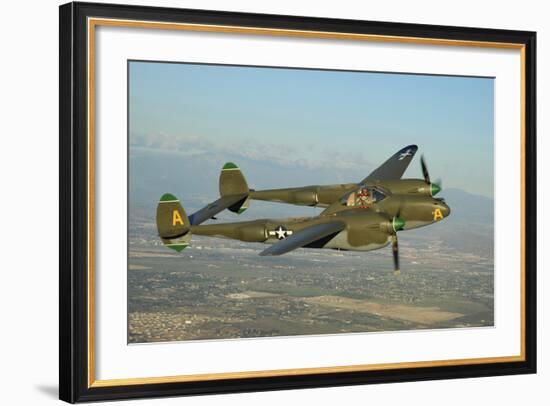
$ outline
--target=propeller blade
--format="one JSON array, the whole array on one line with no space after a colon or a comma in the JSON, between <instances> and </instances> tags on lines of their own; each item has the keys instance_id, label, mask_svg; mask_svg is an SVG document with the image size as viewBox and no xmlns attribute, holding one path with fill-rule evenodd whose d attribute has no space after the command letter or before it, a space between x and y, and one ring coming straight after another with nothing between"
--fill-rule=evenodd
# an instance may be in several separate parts
<instances>
[{"instance_id":1,"label":"propeller blade","mask_svg":"<svg viewBox=\"0 0 550 406\"><path fill-rule=\"evenodd\" d=\"M442 187L442 183L441 179L437 179L435 183L431 183L428 169L423 155L422 155L420 160L421 162L421 166L423 175L425 182L429 185L429 189L431 196L434 196L441 191Z\"/></svg>"},{"instance_id":2,"label":"propeller blade","mask_svg":"<svg viewBox=\"0 0 550 406\"><path fill-rule=\"evenodd\" d=\"M392 250L394 267L394 271L395 275L400 273L399 261L399 257L398 242L397 235L393 235L392 238Z\"/></svg>"},{"instance_id":3,"label":"propeller blade","mask_svg":"<svg viewBox=\"0 0 550 406\"><path fill-rule=\"evenodd\" d=\"M424 155L421 155L420 161L421 163L422 172L424 179L427 184L431 184L428 170L424 157Z\"/></svg>"}]
</instances>

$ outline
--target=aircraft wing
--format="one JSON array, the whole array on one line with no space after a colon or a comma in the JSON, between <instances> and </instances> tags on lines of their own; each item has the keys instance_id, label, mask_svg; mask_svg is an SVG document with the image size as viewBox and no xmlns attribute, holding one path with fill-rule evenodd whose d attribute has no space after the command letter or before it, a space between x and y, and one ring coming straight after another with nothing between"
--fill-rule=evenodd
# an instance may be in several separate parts
<instances>
[{"instance_id":1,"label":"aircraft wing","mask_svg":"<svg viewBox=\"0 0 550 406\"><path fill-rule=\"evenodd\" d=\"M340 221L333 221L333 222L318 224L305 228L278 242L269 247L260 253L261 256L270 256L281 255L298 248L303 247L329 235L339 232L345 228L345 223Z\"/></svg>"},{"instance_id":2,"label":"aircraft wing","mask_svg":"<svg viewBox=\"0 0 550 406\"><path fill-rule=\"evenodd\" d=\"M189 220L191 225L198 225L211 218L220 212L246 199L249 194L241 194L237 195L231 195L223 196L194 213L189 216Z\"/></svg>"},{"instance_id":3,"label":"aircraft wing","mask_svg":"<svg viewBox=\"0 0 550 406\"><path fill-rule=\"evenodd\" d=\"M366 178L361 181L362 184L367 181L382 180L389 180L400 179L404 173L414 156L418 148L416 145L410 145L403 148L396 153L386 161L379 167L369 174Z\"/></svg>"}]
</instances>

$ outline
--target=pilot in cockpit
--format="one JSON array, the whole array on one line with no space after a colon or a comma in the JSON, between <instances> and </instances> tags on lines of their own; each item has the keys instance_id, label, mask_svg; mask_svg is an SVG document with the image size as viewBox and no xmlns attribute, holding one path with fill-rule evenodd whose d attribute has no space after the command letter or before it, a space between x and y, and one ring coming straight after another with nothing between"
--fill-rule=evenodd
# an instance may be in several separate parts
<instances>
[{"instance_id":1,"label":"pilot in cockpit","mask_svg":"<svg viewBox=\"0 0 550 406\"><path fill-rule=\"evenodd\" d=\"M386 196L380 191L374 188L370 187L361 187L348 195L346 200L345 205L349 207L356 207L367 208L371 205L379 201L384 199Z\"/></svg>"}]
</instances>

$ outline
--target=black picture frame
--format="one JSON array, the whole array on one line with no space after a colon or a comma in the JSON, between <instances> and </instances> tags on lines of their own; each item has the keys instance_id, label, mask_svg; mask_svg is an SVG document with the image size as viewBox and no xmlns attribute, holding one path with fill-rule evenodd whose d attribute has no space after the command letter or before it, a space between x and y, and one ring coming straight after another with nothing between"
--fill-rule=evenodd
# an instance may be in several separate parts
<instances>
[{"instance_id":1,"label":"black picture frame","mask_svg":"<svg viewBox=\"0 0 550 406\"><path fill-rule=\"evenodd\" d=\"M68 3L60 7L60 32L59 36L60 62L60 103L59 108L60 142L60 202L59 337L59 398L69 403L100 400L275 390L410 381L536 373L536 83L536 32L334 19L137 6L84 3ZM88 123L87 90L87 20L91 17L264 28L275 29L332 32L464 41L478 41L522 45L525 59L524 74L524 146L525 150L524 221L525 232L524 279L524 359L519 361L443 366L436 366L350 372L345 372L184 382L156 383L93 387L89 381L88 280L86 276L88 263L88 228L87 127Z\"/></svg>"}]
</instances>

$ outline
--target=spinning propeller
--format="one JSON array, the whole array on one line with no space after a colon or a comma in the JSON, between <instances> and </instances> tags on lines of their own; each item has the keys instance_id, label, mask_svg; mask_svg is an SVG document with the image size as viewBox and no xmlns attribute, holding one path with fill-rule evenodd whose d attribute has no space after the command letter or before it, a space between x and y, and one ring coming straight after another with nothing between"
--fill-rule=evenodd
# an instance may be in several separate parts
<instances>
[{"instance_id":1,"label":"spinning propeller","mask_svg":"<svg viewBox=\"0 0 550 406\"><path fill-rule=\"evenodd\" d=\"M427 185L429 185L431 195L434 196L442 189L442 183L440 179L436 180L435 184L431 182L427 166L423 154L420 159L421 166L424 179Z\"/></svg>"},{"instance_id":2,"label":"spinning propeller","mask_svg":"<svg viewBox=\"0 0 550 406\"><path fill-rule=\"evenodd\" d=\"M403 229L405 225L405 221L399 217L399 211L396 216L392 220L392 230L393 232L391 237L392 245L392 249L394 269L394 275L400 275L399 258L399 254L398 243L397 232Z\"/></svg>"}]
</instances>

